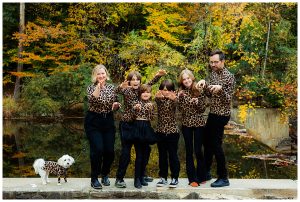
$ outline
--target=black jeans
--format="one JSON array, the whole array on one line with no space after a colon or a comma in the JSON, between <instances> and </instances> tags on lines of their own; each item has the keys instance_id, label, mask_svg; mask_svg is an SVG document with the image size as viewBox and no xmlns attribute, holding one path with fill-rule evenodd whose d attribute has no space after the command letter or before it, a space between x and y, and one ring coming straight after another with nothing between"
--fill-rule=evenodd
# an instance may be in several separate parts
<instances>
[{"instance_id":1,"label":"black jeans","mask_svg":"<svg viewBox=\"0 0 300 202\"><path fill-rule=\"evenodd\" d=\"M90 146L91 175L91 178L96 178L100 175L105 176L110 173L110 169L114 159L114 153L115 133L115 129L113 113L104 114L92 112L88 111L85 119L84 126L85 130Z\"/></svg>"},{"instance_id":2,"label":"black jeans","mask_svg":"<svg viewBox=\"0 0 300 202\"><path fill-rule=\"evenodd\" d=\"M177 152L178 150L179 133L172 134L168 134L158 133L158 135L160 139L157 144L159 153L159 176L165 178L169 177L168 176L168 164L170 164L171 178L176 178L176 180L179 176L180 168L180 164Z\"/></svg>"},{"instance_id":3,"label":"black jeans","mask_svg":"<svg viewBox=\"0 0 300 202\"><path fill-rule=\"evenodd\" d=\"M142 142L135 142L134 145L136 154L135 167L135 178L137 178L142 179L142 178L145 174L146 166L147 166L151 150L148 149L150 148L149 144Z\"/></svg>"},{"instance_id":4,"label":"black jeans","mask_svg":"<svg viewBox=\"0 0 300 202\"><path fill-rule=\"evenodd\" d=\"M117 168L116 178L121 179L122 179L125 177L126 171L130 162L131 153L131 149L134 144L134 142L132 141L124 140L123 137L123 124L127 124L125 122L121 121L119 125L120 131L120 135L122 148L120 157L119 161L118 170ZM142 160L139 159L140 162L137 163L142 164L142 167L144 168L138 168L138 170L142 170L143 173L138 175L146 176L146 167L148 163L151 151L151 146L150 148L149 144L144 144L144 148L142 148L146 151L143 151L144 159ZM138 148L139 156L141 153L141 148L139 148L139 146L135 146L135 151Z\"/></svg>"},{"instance_id":5,"label":"black jeans","mask_svg":"<svg viewBox=\"0 0 300 202\"><path fill-rule=\"evenodd\" d=\"M206 181L206 167L205 163L202 149L204 142L204 127L192 127L182 126L182 131L185 143L186 153L186 170L189 182L189 183L193 182L197 182L200 183L204 181ZM197 165L197 168L195 168L193 154L195 153Z\"/></svg>"},{"instance_id":6,"label":"black jeans","mask_svg":"<svg viewBox=\"0 0 300 202\"><path fill-rule=\"evenodd\" d=\"M228 122L230 118L230 116L221 116L214 114L210 113L207 120L205 131L205 139L204 152L205 160L207 167L207 171L210 172L213 159L214 155L216 160L217 166L217 172L218 178L227 178L228 174L226 166L225 155L222 147L224 132L224 127Z\"/></svg>"}]
</instances>

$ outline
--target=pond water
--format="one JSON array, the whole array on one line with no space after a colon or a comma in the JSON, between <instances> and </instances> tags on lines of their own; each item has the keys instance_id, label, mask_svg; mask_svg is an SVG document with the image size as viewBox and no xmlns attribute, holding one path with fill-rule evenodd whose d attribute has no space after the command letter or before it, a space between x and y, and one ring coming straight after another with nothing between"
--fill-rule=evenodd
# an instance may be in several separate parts
<instances>
[{"instance_id":1,"label":"pond water","mask_svg":"<svg viewBox=\"0 0 300 202\"><path fill-rule=\"evenodd\" d=\"M88 143L83 128L83 119L65 119L64 121L51 123L47 122L40 123L16 120L3 120L3 177L37 177L32 167L33 162L37 158L42 158L55 161L64 154L68 154L74 157L75 162L68 172L68 177L89 177L90 173L89 150ZM267 147L251 138L234 135L225 135L224 142L224 147L228 168L229 178L251 178L290 179L297 179L297 167L293 165L281 167L270 164L272 162L255 159L243 158L243 156L257 154L267 154L276 153ZM147 169L148 175L158 178L158 151L156 145L152 145L152 151ZM179 149L178 153L181 164L180 177L186 178L185 165L185 146L182 136L179 142ZM114 179L117 169L121 148L119 136L117 132L115 147L115 158L110 175ZM132 149L132 160L127 170L126 177L134 177L134 149ZM215 178L215 164L213 164L213 175ZM118 132L118 123L116 123L117 127Z\"/></svg>"}]
</instances>

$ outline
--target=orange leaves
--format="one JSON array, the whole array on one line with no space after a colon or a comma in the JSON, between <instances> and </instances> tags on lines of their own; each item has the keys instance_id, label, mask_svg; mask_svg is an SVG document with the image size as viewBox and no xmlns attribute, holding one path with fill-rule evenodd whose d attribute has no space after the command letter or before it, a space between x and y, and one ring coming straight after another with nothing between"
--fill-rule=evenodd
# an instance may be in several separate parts
<instances>
[{"instance_id":1,"label":"orange leaves","mask_svg":"<svg viewBox=\"0 0 300 202\"><path fill-rule=\"evenodd\" d=\"M31 72L9 72L11 75L19 77L36 77L36 74Z\"/></svg>"},{"instance_id":2,"label":"orange leaves","mask_svg":"<svg viewBox=\"0 0 300 202\"><path fill-rule=\"evenodd\" d=\"M61 23L52 26L50 22L44 20L38 19L37 22L38 24L32 22L28 22L26 28L26 34L15 33L14 38L18 40L23 46L24 51L21 53L21 57L14 56L10 59L15 62L20 62L24 64L28 64L33 66L33 68L43 69L44 68L55 67L66 63L72 60L75 56L84 52L86 45L80 40L78 38L75 32L72 30L69 32L67 28L63 27ZM23 76L22 74L17 76Z\"/></svg>"}]
</instances>

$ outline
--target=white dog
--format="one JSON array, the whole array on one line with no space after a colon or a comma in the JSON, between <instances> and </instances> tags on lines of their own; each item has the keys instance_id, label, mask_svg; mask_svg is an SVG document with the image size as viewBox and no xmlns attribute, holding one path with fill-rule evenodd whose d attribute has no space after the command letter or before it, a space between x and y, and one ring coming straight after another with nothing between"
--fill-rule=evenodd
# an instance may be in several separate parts
<instances>
[{"instance_id":1,"label":"white dog","mask_svg":"<svg viewBox=\"0 0 300 202\"><path fill-rule=\"evenodd\" d=\"M75 163L74 158L68 155L63 155L57 162L51 161L46 161L43 159L36 159L33 165L34 169L36 174L39 174L42 180L42 182L44 185L50 182L48 178L49 174L50 173L55 174L57 177L58 175L58 185L62 185L60 183L60 177L64 177L65 182L67 182L67 178L66 177L67 173L67 169L74 163Z\"/></svg>"}]
</instances>

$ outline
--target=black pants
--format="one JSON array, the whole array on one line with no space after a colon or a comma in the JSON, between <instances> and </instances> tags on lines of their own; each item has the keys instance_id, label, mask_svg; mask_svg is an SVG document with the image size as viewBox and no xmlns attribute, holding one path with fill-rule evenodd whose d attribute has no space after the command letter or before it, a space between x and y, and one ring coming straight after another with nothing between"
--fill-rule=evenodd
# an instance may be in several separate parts
<instances>
[{"instance_id":1,"label":"black pants","mask_svg":"<svg viewBox=\"0 0 300 202\"><path fill-rule=\"evenodd\" d=\"M122 179L125 177L126 171L130 162L131 153L131 149L134 144L134 142L132 141L124 140L123 135L123 125L126 123L122 121L121 121L119 126L120 130L121 145L122 145L121 153L119 161L119 163L117 171L116 178L121 179ZM139 162L139 164L143 163L142 167L145 169L140 168L137 169L141 170L142 169L143 170L141 175L143 176L147 175L145 174L146 170L146 167L148 163L151 151L151 149L149 145L148 144L144 144L144 157L143 161ZM138 148L138 150L140 150L139 146L137 146ZM141 151L139 151L139 156L141 153ZM136 146L135 149L136 151Z\"/></svg>"},{"instance_id":2,"label":"black pants","mask_svg":"<svg viewBox=\"0 0 300 202\"><path fill-rule=\"evenodd\" d=\"M172 134L168 134L158 133L158 135L160 139L157 144L159 153L159 176L165 178L169 177L168 176L168 164L170 164L171 178L176 178L176 180L179 176L180 169L180 165L177 152L178 150L179 133Z\"/></svg>"},{"instance_id":3,"label":"black pants","mask_svg":"<svg viewBox=\"0 0 300 202\"><path fill-rule=\"evenodd\" d=\"M146 170L146 166L147 166L150 154L150 148L149 144L142 142L135 142L134 145L136 154L135 167L135 178L137 178L141 179L145 174Z\"/></svg>"},{"instance_id":4,"label":"black pants","mask_svg":"<svg viewBox=\"0 0 300 202\"><path fill-rule=\"evenodd\" d=\"M182 126L182 131L185 143L186 153L186 170L189 182L189 183L193 182L197 182L200 183L204 181L206 181L206 167L203 154L202 149L204 142L204 127L190 127ZM193 154L195 153L197 165L197 168L195 168Z\"/></svg>"},{"instance_id":5,"label":"black pants","mask_svg":"<svg viewBox=\"0 0 300 202\"><path fill-rule=\"evenodd\" d=\"M105 176L110 173L110 169L114 159L114 153L115 133L115 129L113 113L103 114L92 112L87 112L85 119L84 126L85 130L90 146L91 175L91 178L96 178L100 175Z\"/></svg>"},{"instance_id":6,"label":"black pants","mask_svg":"<svg viewBox=\"0 0 300 202\"><path fill-rule=\"evenodd\" d=\"M218 178L226 178L228 177L228 173L226 168L226 164L224 152L222 147L224 132L224 127L228 122L230 118L230 116L221 116L214 114L210 113L207 120L205 131L205 151L204 149L205 160L207 167L207 171L210 172L213 159L214 155L216 160L217 166L217 172Z\"/></svg>"}]
</instances>

